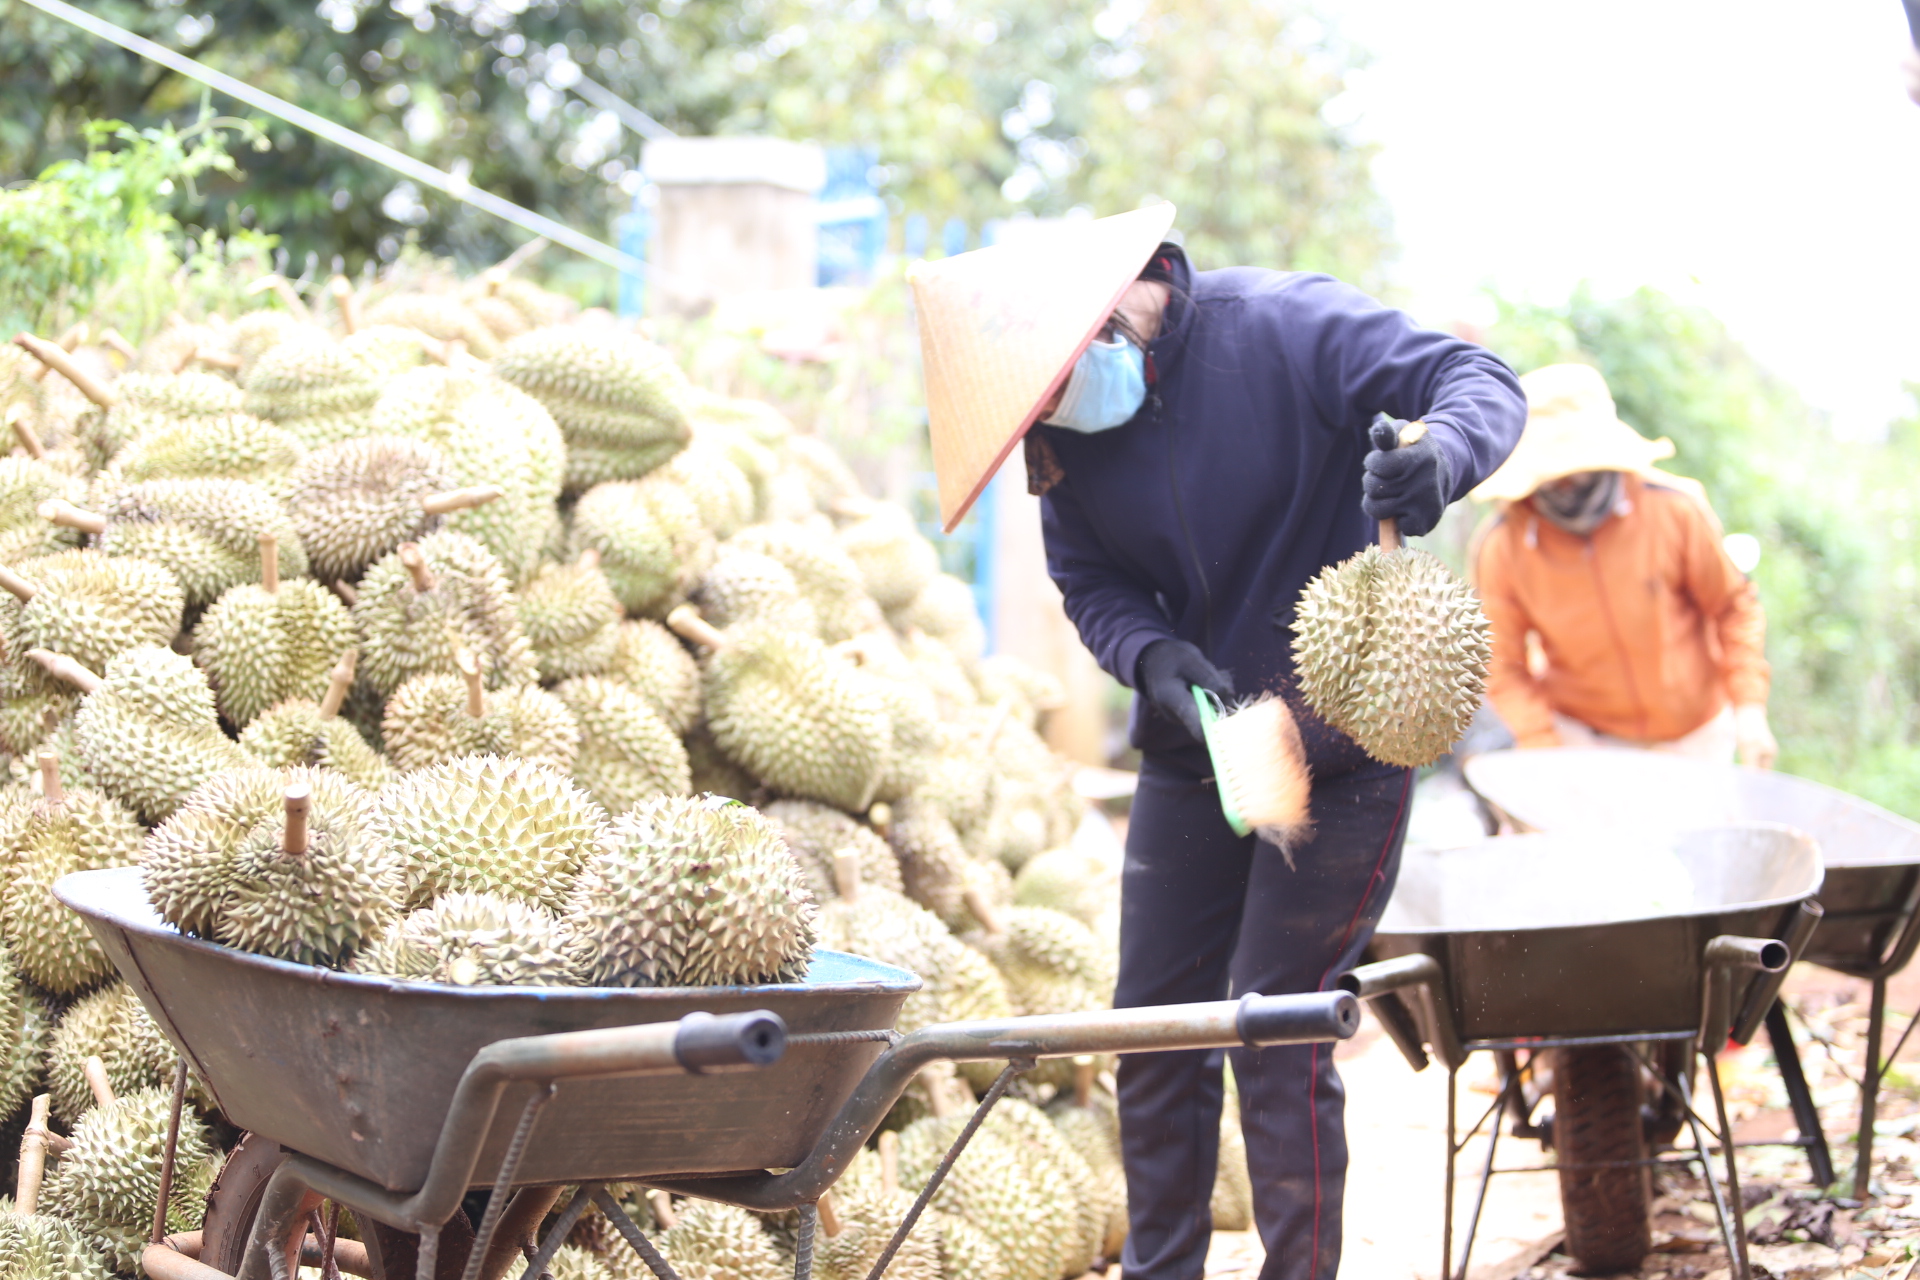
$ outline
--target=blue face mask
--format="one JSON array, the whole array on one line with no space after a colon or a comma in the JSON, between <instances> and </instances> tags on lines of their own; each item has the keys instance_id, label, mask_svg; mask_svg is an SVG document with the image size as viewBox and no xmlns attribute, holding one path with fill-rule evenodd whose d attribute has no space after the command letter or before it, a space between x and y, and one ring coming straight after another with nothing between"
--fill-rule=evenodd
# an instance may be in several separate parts
<instances>
[{"instance_id":1,"label":"blue face mask","mask_svg":"<svg viewBox=\"0 0 1920 1280\"><path fill-rule=\"evenodd\" d=\"M1096 433L1123 425L1137 413L1147 394L1143 350L1123 338L1108 343L1095 339L1076 362L1056 411L1045 420L1050 424L1085 433Z\"/></svg>"}]
</instances>

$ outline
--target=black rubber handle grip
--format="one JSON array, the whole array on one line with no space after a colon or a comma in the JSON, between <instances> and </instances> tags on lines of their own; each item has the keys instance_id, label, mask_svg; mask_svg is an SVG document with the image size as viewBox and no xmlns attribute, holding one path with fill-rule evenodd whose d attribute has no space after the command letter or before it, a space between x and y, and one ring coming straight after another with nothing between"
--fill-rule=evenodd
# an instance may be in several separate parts
<instances>
[{"instance_id":1,"label":"black rubber handle grip","mask_svg":"<svg viewBox=\"0 0 1920 1280\"><path fill-rule=\"evenodd\" d=\"M752 1069L769 1066L783 1057L787 1033L783 1019L768 1010L716 1016L702 1011L689 1014L680 1019L673 1046L674 1057L689 1074Z\"/></svg>"},{"instance_id":2,"label":"black rubber handle grip","mask_svg":"<svg viewBox=\"0 0 1920 1280\"><path fill-rule=\"evenodd\" d=\"M1240 999L1234 1026L1243 1043L1251 1047L1328 1042L1349 1039L1360 1025L1360 1004L1353 994L1342 991L1273 996L1249 993Z\"/></svg>"}]
</instances>

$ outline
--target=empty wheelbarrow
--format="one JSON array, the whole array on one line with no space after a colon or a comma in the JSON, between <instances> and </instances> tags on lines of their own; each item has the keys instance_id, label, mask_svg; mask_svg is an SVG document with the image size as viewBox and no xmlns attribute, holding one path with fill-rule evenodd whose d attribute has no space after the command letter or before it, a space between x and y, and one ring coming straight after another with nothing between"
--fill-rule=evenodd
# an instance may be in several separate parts
<instances>
[{"instance_id":1,"label":"empty wheelbarrow","mask_svg":"<svg viewBox=\"0 0 1920 1280\"><path fill-rule=\"evenodd\" d=\"M1825 912L1803 959L1871 983L1865 1072L1862 1081L1854 1186L1862 1198L1869 1193L1876 1101L1884 1071L1912 1034L1920 1016L1910 1021L1883 1062L1881 1051L1888 978L1909 964L1920 941L1920 826L1855 796L1792 775L1637 751L1585 749L1487 752L1465 763L1468 785L1520 831L1590 831L1601 825L1681 828L1744 820L1779 822L1806 831L1820 844L1826 873L1819 897ZM1818 1118L1804 1082L1782 1006L1769 1009L1766 1024L1818 1182L1826 1186L1832 1175Z\"/></svg>"},{"instance_id":2,"label":"empty wheelbarrow","mask_svg":"<svg viewBox=\"0 0 1920 1280\"><path fill-rule=\"evenodd\" d=\"M376 1280L500 1280L512 1271L534 1280L587 1208L597 1205L662 1280L675 1280L671 1267L604 1190L606 1181L636 1182L760 1209L801 1210L800 1280L806 1280L815 1202L833 1185L917 1072L935 1060L1009 1062L955 1145L955 1155L1014 1078L1041 1057L1331 1041L1351 1036L1360 1018L1355 997L1338 992L939 1025L897 1036L892 1021L918 978L873 961L821 950L802 983L698 990L446 987L346 974L267 958L180 935L150 908L135 867L71 874L55 884L56 896L84 917L118 968L231 1121L250 1132L227 1169L202 1233L149 1245L143 1264L161 1280L276 1280L326 1241L308 1237L317 1207L330 1199L370 1226L365 1242L332 1259ZM550 1214L565 1183L580 1186L523 1271L518 1243ZM948 1157L872 1272L878 1278L944 1176ZM474 1188L492 1188L486 1214L470 1232L460 1202Z\"/></svg>"},{"instance_id":3,"label":"empty wheelbarrow","mask_svg":"<svg viewBox=\"0 0 1920 1280\"><path fill-rule=\"evenodd\" d=\"M1498 837L1457 849L1410 851L1370 949L1371 962L1340 977L1338 986L1367 1000L1416 1070L1426 1067L1428 1048L1449 1072L1443 1277L1464 1276L1491 1174L1500 1133L1498 1116L1521 1096L1517 1054L1527 1053L1529 1066L1553 1057L1556 1103L1554 1136L1569 1251L1586 1270L1604 1273L1634 1267L1650 1248L1646 1080L1692 1137L1738 1277L1747 1275L1737 1180L1714 1055L1732 1034L1751 1034L1812 930L1822 872L1818 847L1805 833L1771 824L1745 824L1671 834L1526 835ZM1464 1137L1457 1137L1453 1076L1470 1053L1485 1050L1505 1054L1499 1097ZM1457 1270L1452 1245L1455 1162L1461 1148L1492 1119L1484 1172ZM1708 1058L1717 1123L1707 1126L1691 1102L1694 1053ZM1725 1195L1707 1163L1710 1127L1726 1154Z\"/></svg>"}]
</instances>

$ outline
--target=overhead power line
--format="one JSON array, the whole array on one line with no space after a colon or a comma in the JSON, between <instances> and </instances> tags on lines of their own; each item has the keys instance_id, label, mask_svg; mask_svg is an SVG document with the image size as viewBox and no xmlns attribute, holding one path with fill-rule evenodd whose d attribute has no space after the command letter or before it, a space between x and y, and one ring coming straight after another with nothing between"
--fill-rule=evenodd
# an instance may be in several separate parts
<instances>
[{"instance_id":1,"label":"overhead power line","mask_svg":"<svg viewBox=\"0 0 1920 1280\"><path fill-rule=\"evenodd\" d=\"M674 132L640 109L627 102L605 87L581 74L567 87L594 107L614 113L627 128L647 140L654 140L677 137Z\"/></svg>"}]
</instances>

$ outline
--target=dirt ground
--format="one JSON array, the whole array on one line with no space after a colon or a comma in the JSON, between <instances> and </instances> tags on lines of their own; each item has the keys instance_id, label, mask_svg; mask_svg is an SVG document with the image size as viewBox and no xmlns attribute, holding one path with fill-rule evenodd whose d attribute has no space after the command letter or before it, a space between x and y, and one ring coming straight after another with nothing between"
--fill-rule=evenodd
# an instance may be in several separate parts
<instances>
[{"instance_id":1,"label":"dirt ground","mask_svg":"<svg viewBox=\"0 0 1920 1280\"><path fill-rule=\"evenodd\" d=\"M1852 1195L1860 1079L1867 1020L1867 984L1802 965L1791 975L1785 994L1796 1041L1832 1153L1837 1181L1824 1193L1812 1183L1805 1153L1796 1146L1740 1146L1738 1157L1755 1280L1920 1280L1920 1031L1901 1053L1880 1094L1871 1193L1863 1202ZM1341 1276L1347 1280L1440 1280L1446 1077L1438 1066L1415 1075L1371 1020L1337 1055L1346 1084L1350 1159ZM1571 1274L1572 1261L1559 1251L1561 1212L1556 1175L1547 1170L1495 1176L1472 1255L1470 1280L1554 1280ZM1707 1188L1692 1171L1664 1167L1655 1174L1654 1251L1633 1275L1641 1280L1730 1280ZM1721 1068L1739 1144L1797 1136L1764 1033L1745 1049L1722 1056ZM1207 1268L1208 1279L1257 1275L1263 1254L1253 1233L1217 1233ZM1459 1073L1462 1125L1486 1110L1498 1086L1492 1058L1482 1053ZM1909 972L1890 983L1885 1048L1889 1050L1920 1001L1920 972ZM1456 1210L1457 1230L1465 1229L1486 1147L1477 1141L1461 1154ZM1499 1143L1500 1168L1548 1164L1553 1157L1536 1143L1507 1135Z\"/></svg>"}]
</instances>

